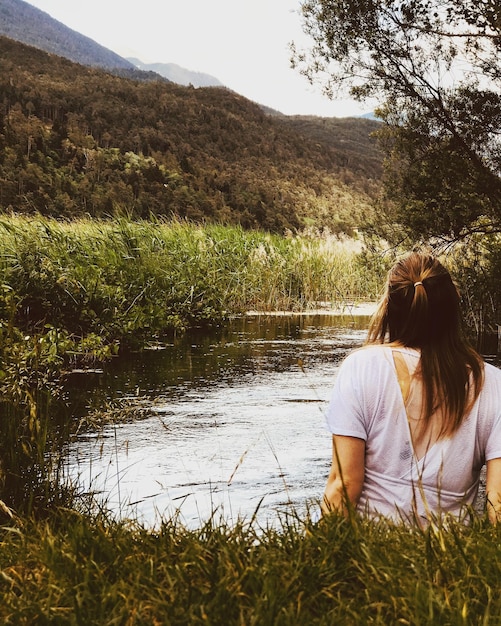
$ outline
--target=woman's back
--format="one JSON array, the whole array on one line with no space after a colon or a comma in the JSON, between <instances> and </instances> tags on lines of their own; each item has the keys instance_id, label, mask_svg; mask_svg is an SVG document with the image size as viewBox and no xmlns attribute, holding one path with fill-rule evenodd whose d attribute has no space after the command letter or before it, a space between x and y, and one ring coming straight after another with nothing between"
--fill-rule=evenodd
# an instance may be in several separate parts
<instances>
[{"instance_id":1,"label":"woman's back","mask_svg":"<svg viewBox=\"0 0 501 626\"><path fill-rule=\"evenodd\" d=\"M323 501L324 513L334 509L345 511L350 503L359 509L396 517L400 515L420 519L447 512L458 514L464 505L473 503L478 487L481 467L487 462L487 491L489 516L494 521L501 517L501 372L484 364L480 356L469 344L463 332L459 294L449 273L439 261L429 254L411 253L397 262L389 272L385 293L369 328L367 347L350 355L340 367L328 413L328 425L333 435L333 457Z\"/></svg>"},{"instance_id":2,"label":"woman's back","mask_svg":"<svg viewBox=\"0 0 501 626\"><path fill-rule=\"evenodd\" d=\"M419 377L410 378L419 368L420 352L415 350L385 346L370 346L352 353L343 363L338 373L327 416L328 429L336 436L355 437L365 442L364 461L364 482L357 504L358 511L379 514L396 519L428 519L431 513L437 514L449 512L458 515L463 506L474 503L478 488L480 471L487 458L501 457L501 407L497 401L501 396L501 372L491 366L486 366L486 379L484 388L459 428L449 437L440 436L441 424L431 420L425 430L420 429L422 397L420 391ZM403 362L407 365L408 375L398 367Z\"/></svg>"},{"instance_id":3,"label":"woman's back","mask_svg":"<svg viewBox=\"0 0 501 626\"><path fill-rule=\"evenodd\" d=\"M444 427L444 419L442 407L438 404L427 422L423 423L422 417L425 411L424 394L424 387L422 378L419 374L419 367L420 355L419 351L404 349L392 348L392 356L396 374L402 396L402 400L410 432L413 451L416 458L421 459L426 453L439 439Z\"/></svg>"}]
</instances>

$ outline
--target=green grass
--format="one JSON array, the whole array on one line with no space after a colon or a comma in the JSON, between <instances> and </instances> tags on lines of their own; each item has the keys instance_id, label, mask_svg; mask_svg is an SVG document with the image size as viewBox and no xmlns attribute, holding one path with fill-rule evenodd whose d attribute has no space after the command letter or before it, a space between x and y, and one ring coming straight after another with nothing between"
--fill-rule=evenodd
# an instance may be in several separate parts
<instances>
[{"instance_id":1,"label":"green grass","mask_svg":"<svg viewBox=\"0 0 501 626\"><path fill-rule=\"evenodd\" d=\"M499 590L501 555L501 531L476 518L469 528L456 523L424 530L381 522L332 517L315 526L292 517L283 519L280 528L257 529L243 522L230 526L213 518L196 530L188 530L174 521L165 521L154 531L134 524L62 510L43 522L28 521L0 528L1 545L0 556L0 619L3 624L140 624L289 625L326 624L359 625L428 624L459 626L499 624L501 619L501 596Z\"/></svg>"},{"instance_id":2,"label":"green grass","mask_svg":"<svg viewBox=\"0 0 501 626\"><path fill-rule=\"evenodd\" d=\"M250 310L303 310L321 301L336 306L348 301L376 299L381 284L381 268L376 268L351 246L332 238L279 237L264 233L214 225L199 226L181 222L79 221L65 223L43 218L3 217L0 221L0 283L11 294L0 299L0 316L12 316L20 327L39 332L48 324L76 335L97 337L108 343L116 342L122 347L137 346L156 335L220 321L229 315Z\"/></svg>"}]
</instances>

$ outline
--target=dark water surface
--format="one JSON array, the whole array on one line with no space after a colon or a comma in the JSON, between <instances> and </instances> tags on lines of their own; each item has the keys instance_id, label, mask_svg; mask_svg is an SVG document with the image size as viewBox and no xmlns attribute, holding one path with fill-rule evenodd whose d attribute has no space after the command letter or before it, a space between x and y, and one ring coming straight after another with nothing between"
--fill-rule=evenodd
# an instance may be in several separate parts
<instances>
[{"instance_id":1,"label":"dark water surface","mask_svg":"<svg viewBox=\"0 0 501 626\"><path fill-rule=\"evenodd\" d=\"M103 432L81 435L69 448L69 471L85 488L99 493L116 515L137 518L148 525L175 514L189 527L199 526L213 514L231 522L243 517L249 520L255 512L261 523L274 523L280 513L293 510L301 514L321 498L330 463L331 439L324 425L324 412L339 362L354 347L360 345L365 337L368 318L325 315L247 317L235 320L209 335L193 334L161 349L147 351L126 360L114 361L103 374L80 383L80 399L99 407L109 400L121 398L149 409L147 419L103 428Z\"/></svg>"}]
</instances>

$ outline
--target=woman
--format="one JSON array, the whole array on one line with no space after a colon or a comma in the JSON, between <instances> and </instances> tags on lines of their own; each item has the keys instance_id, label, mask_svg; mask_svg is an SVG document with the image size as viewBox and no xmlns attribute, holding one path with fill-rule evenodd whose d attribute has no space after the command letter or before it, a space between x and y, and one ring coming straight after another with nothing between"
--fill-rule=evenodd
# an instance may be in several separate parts
<instances>
[{"instance_id":1,"label":"woman","mask_svg":"<svg viewBox=\"0 0 501 626\"><path fill-rule=\"evenodd\" d=\"M333 459L322 506L324 514L336 509L346 512L350 502L359 512L425 523L433 517L449 513L459 517L465 505L473 504L477 493L481 468L487 464L487 493L489 518L494 522L501 517L501 371L483 361L476 351L471 348L463 335L459 295L447 270L430 254L413 253L396 263L389 273L386 292L371 322L366 346L350 354L340 367L327 415L327 424L333 435Z\"/></svg>"}]
</instances>

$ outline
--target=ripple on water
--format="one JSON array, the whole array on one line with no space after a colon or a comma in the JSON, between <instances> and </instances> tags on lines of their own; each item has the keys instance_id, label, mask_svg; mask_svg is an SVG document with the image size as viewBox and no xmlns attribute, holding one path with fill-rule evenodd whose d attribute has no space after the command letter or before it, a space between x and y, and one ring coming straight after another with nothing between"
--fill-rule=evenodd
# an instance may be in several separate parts
<instances>
[{"instance_id":1,"label":"ripple on water","mask_svg":"<svg viewBox=\"0 0 501 626\"><path fill-rule=\"evenodd\" d=\"M147 524L154 524L162 516L178 515L183 523L195 527L209 518L214 511L229 521L256 516L260 522L268 524L281 512L294 509L304 513L308 504L320 500L330 463L331 447L330 437L324 426L324 413L338 365L349 350L364 342L366 321L357 328L340 325L339 318L316 317L313 324L307 319L285 322L283 318L267 318L237 323L222 338L193 340L182 347L174 345L142 355L121 372L111 372L109 376L116 388L108 390L108 394L127 395L133 388L143 405L147 394L151 405L151 415L142 421L105 427L99 434L85 434L72 444L68 454L70 475L78 478L84 488L101 493L112 510L123 517L136 517Z\"/></svg>"}]
</instances>

